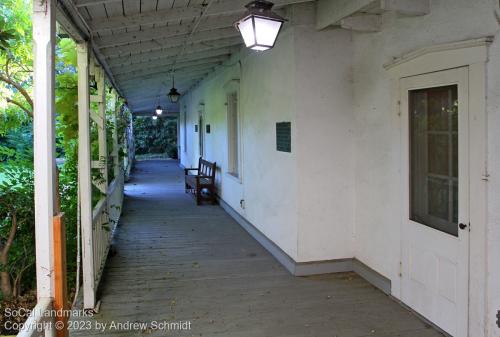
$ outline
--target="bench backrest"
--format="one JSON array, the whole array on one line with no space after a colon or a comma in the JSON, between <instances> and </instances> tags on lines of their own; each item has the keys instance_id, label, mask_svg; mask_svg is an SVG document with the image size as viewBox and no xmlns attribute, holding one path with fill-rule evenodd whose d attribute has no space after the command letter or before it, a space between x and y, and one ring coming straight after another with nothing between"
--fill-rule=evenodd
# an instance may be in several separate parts
<instances>
[{"instance_id":1,"label":"bench backrest","mask_svg":"<svg viewBox=\"0 0 500 337\"><path fill-rule=\"evenodd\" d=\"M199 167L199 173L197 174L210 177L215 178L216 167L216 163L214 161L213 163L205 160L201 157L199 159L198 169Z\"/></svg>"}]
</instances>

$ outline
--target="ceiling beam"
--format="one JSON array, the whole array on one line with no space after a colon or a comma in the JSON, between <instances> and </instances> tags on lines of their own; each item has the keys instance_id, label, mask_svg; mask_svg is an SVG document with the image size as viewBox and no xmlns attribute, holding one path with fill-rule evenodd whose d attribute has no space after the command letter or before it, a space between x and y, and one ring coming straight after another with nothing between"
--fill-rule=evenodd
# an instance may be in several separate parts
<instances>
[{"instance_id":1,"label":"ceiling beam","mask_svg":"<svg viewBox=\"0 0 500 337\"><path fill-rule=\"evenodd\" d=\"M101 18L93 20L89 22L92 31L98 31L138 26L147 24L171 22L171 21L188 20L199 17L205 6L191 6L189 7L180 7L157 11L148 12L126 16L116 16L108 18ZM221 0L208 8L204 15L206 17L241 13L245 11L245 6L249 0ZM279 7L297 3L311 2L315 0L274 0L275 6Z\"/></svg>"},{"instance_id":2,"label":"ceiling beam","mask_svg":"<svg viewBox=\"0 0 500 337\"><path fill-rule=\"evenodd\" d=\"M168 50L163 50L142 54L137 54L111 59L108 62L113 69L120 67L127 67L151 62L157 60L159 61L176 57L182 50L182 48L173 48ZM212 57L214 56L227 55L237 52L240 48L239 44L231 46L213 49L205 46L192 48L187 48L185 52L179 60L180 62Z\"/></svg>"},{"instance_id":3,"label":"ceiling beam","mask_svg":"<svg viewBox=\"0 0 500 337\"><path fill-rule=\"evenodd\" d=\"M125 80L149 78L157 76L161 76L163 77L168 76L170 79L171 71L168 67L163 69L152 69L145 71L140 71L128 74L124 74L115 76L116 80L120 83ZM189 66L178 69L175 75L180 78L184 73L189 72L194 72L200 70L212 69L221 63L208 63L195 66Z\"/></svg>"},{"instance_id":4,"label":"ceiling beam","mask_svg":"<svg viewBox=\"0 0 500 337\"><path fill-rule=\"evenodd\" d=\"M125 92L129 89L138 88L143 88L147 91L148 86L152 85L163 84L167 87L170 87L170 77L166 77L166 75L169 75L169 71L164 73L160 73L154 76L147 77L141 78L135 78L125 79L120 82L121 87ZM178 76L177 86L181 84L184 80L202 77L213 70L213 68L207 68L209 69L194 71L196 72L188 72L176 75Z\"/></svg>"},{"instance_id":5,"label":"ceiling beam","mask_svg":"<svg viewBox=\"0 0 500 337\"><path fill-rule=\"evenodd\" d=\"M121 33L99 37L94 37L94 42L101 48L123 45L123 44L136 43L144 41L158 40L175 36L190 34L193 28L193 24L184 24L180 25L173 25L151 28L144 28L139 31ZM237 20L238 16L224 16L220 17L210 17L202 21L198 27L197 31L204 31L232 27L233 23Z\"/></svg>"},{"instance_id":6,"label":"ceiling beam","mask_svg":"<svg viewBox=\"0 0 500 337\"><path fill-rule=\"evenodd\" d=\"M101 49L101 53L107 58L118 57L131 54L144 53L157 50L183 46L189 36L190 35L182 35L180 36L176 36L166 39L157 39L140 43L135 43L128 45L114 47L110 47ZM241 38L239 32L235 28L231 27L229 28L225 28L209 31L198 32L189 37L188 46L196 44L207 43L216 44L218 40L222 40L230 38L237 38L241 42Z\"/></svg>"},{"instance_id":7,"label":"ceiling beam","mask_svg":"<svg viewBox=\"0 0 500 337\"><path fill-rule=\"evenodd\" d=\"M229 56L225 55L220 56L205 58L184 62L180 62L174 63L176 58L172 58L154 61L150 63L146 63L138 64L127 67L122 67L113 71L114 75L117 76L126 74L130 74L132 75L138 72L149 72L164 68L172 69L171 66L174 66L173 71L191 66L195 66L203 64L216 63L221 63L224 61L229 59Z\"/></svg>"},{"instance_id":8,"label":"ceiling beam","mask_svg":"<svg viewBox=\"0 0 500 337\"><path fill-rule=\"evenodd\" d=\"M75 0L75 6L78 7L91 6L104 4L113 2L117 2L121 0Z\"/></svg>"},{"instance_id":9,"label":"ceiling beam","mask_svg":"<svg viewBox=\"0 0 500 337\"><path fill-rule=\"evenodd\" d=\"M146 63L154 60L163 59L171 57L176 57L182 50L182 48L173 48L165 50L159 50L143 54L128 55L110 59L106 62L112 67L125 66L140 63ZM178 62L189 61L192 57L196 58L200 58L203 53L207 57L222 55L232 54L240 49L240 44L233 44L228 46L223 46L216 48L209 47L202 45L186 48L183 55L178 56Z\"/></svg>"}]
</instances>

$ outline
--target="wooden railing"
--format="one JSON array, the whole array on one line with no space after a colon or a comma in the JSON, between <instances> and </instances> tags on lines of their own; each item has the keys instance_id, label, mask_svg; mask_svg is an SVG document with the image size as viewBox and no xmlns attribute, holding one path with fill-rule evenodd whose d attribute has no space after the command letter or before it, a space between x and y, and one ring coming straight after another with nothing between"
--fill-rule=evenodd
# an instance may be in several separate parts
<instances>
[{"instance_id":1,"label":"wooden railing","mask_svg":"<svg viewBox=\"0 0 500 337\"><path fill-rule=\"evenodd\" d=\"M123 190L124 182L123 176L121 173L109 186L107 197L100 200L93 210L93 247L94 273L95 283L93 288L97 289L100 281L115 229L120 216L123 198Z\"/></svg>"}]
</instances>

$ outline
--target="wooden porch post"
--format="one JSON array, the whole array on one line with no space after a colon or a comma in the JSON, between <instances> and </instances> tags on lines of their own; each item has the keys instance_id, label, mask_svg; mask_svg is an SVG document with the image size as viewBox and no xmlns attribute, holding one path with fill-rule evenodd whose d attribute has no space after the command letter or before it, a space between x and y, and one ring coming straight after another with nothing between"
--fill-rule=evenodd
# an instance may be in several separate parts
<instances>
[{"instance_id":1,"label":"wooden porch post","mask_svg":"<svg viewBox=\"0 0 500 337\"><path fill-rule=\"evenodd\" d=\"M99 156L101 170L103 181L100 185L101 185L101 192L107 195L108 188L109 184L108 169L107 170L108 164L107 136L106 119L106 101L105 78L104 70L99 66L96 70L96 75L98 94L97 92L98 100L98 118L102 121L101 127L98 128Z\"/></svg>"},{"instance_id":2,"label":"wooden porch post","mask_svg":"<svg viewBox=\"0 0 500 337\"><path fill-rule=\"evenodd\" d=\"M55 213L56 188L55 139L55 95L54 91L55 75L55 43L56 37L55 30L56 26L55 15L55 0L33 1L33 59L34 73L33 84L34 106L33 120L34 142L35 224L37 295L39 303L43 298L53 298L55 294L54 287L53 231L52 226Z\"/></svg>"},{"instance_id":3,"label":"wooden porch post","mask_svg":"<svg viewBox=\"0 0 500 337\"><path fill-rule=\"evenodd\" d=\"M87 43L81 43L77 45L78 71L78 118L79 126L78 167L79 177L80 205L82 240L82 259L84 308L92 310L95 306L95 284L93 242L93 232L92 227L93 223L92 212L92 193L91 162L90 139L90 107L89 84L89 56Z\"/></svg>"},{"instance_id":4,"label":"wooden porch post","mask_svg":"<svg viewBox=\"0 0 500 337\"><path fill-rule=\"evenodd\" d=\"M118 144L118 112L120 108L117 104L118 100L118 95L115 90L114 93L114 107L113 122L114 126L113 131L113 161L114 175L115 179L117 179L120 173L119 150L120 144Z\"/></svg>"}]
</instances>

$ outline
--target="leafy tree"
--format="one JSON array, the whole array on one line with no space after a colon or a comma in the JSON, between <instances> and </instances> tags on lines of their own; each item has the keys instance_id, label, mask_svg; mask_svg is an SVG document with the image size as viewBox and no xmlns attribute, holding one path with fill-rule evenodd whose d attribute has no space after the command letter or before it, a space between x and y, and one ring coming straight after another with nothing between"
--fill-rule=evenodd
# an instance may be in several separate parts
<instances>
[{"instance_id":1,"label":"leafy tree","mask_svg":"<svg viewBox=\"0 0 500 337\"><path fill-rule=\"evenodd\" d=\"M175 119L163 118L159 118L155 121L150 117L136 117L134 120L134 134L136 153L139 154L166 154L171 158L177 158L177 125Z\"/></svg>"},{"instance_id":2,"label":"leafy tree","mask_svg":"<svg viewBox=\"0 0 500 337\"><path fill-rule=\"evenodd\" d=\"M32 115L33 107L33 101L31 97L32 89L32 69L33 63L31 47L32 37L31 12L31 2L28 0L2 0L0 3L0 95L2 98L0 101L0 117L3 121L0 124L0 135L15 127L27 122Z\"/></svg>"}]
</instances>

